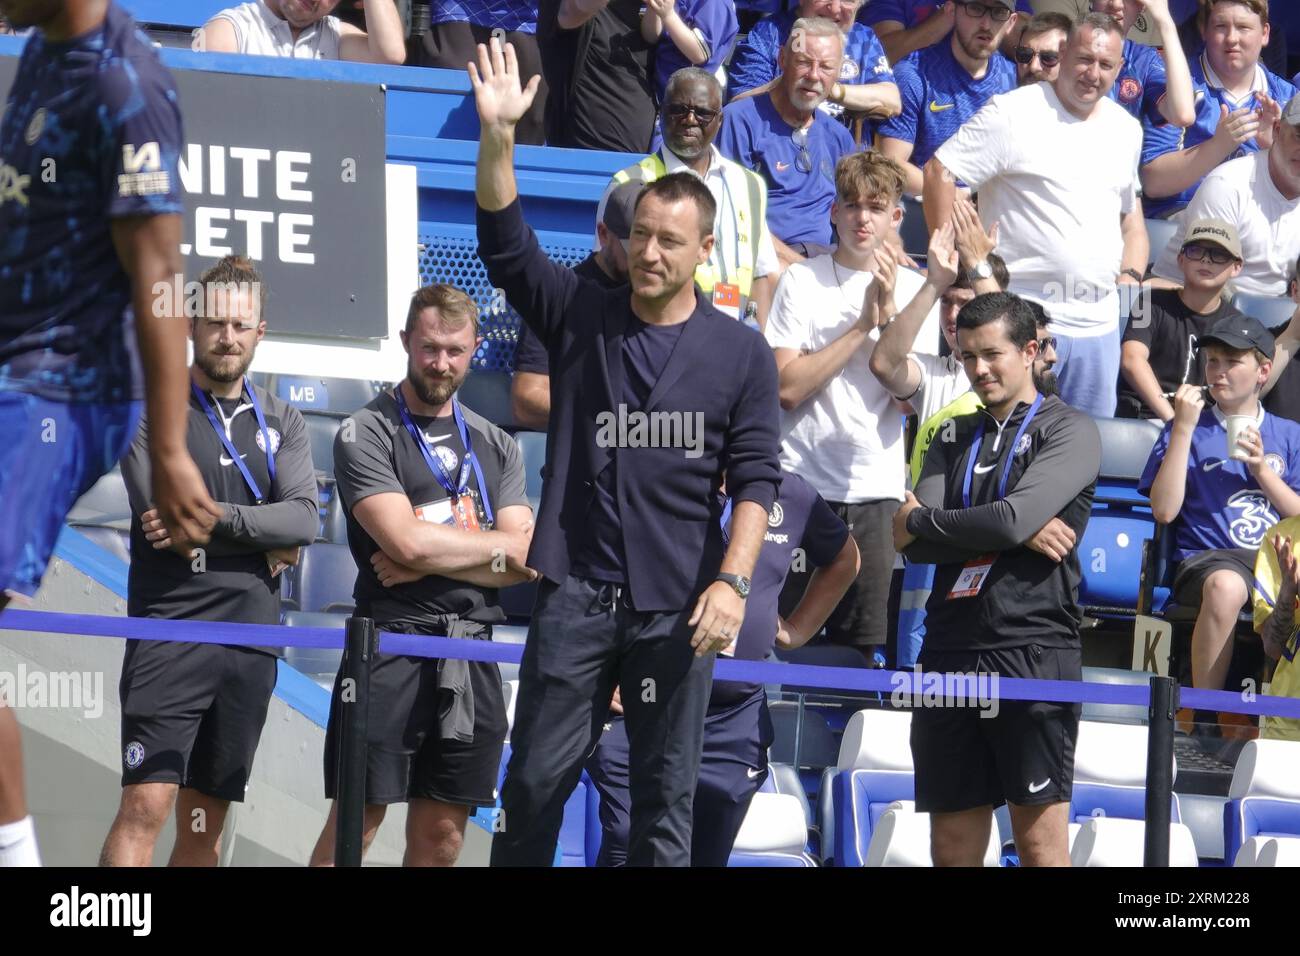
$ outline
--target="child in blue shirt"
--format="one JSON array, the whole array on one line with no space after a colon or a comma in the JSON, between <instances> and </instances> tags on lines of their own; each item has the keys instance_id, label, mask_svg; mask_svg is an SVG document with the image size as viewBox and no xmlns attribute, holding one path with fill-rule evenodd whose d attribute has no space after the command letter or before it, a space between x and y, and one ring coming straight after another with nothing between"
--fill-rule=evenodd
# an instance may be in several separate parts
<instances>
[{"instance_id":1,"label":"child in blue shirt","mask_svg":"<svg viewBox=\"0 0 1300 956\"><path fill-rule=\"evenodd\" d=\"M1233 632L1239 612L1248 600L1254 578L1255 555L1269 529L1281 519L1300 514L1300 424L1265 412L1258 398L1269 374L1274 353L1274 338L1256 319L1235 315L1220 320L1197 344L1206 354L1205 381L1216 406L1207 409L1201 387L1185 383L1174 398L1175 418L1167 424L1151 453L1138 489L1149 496L1156 521L1171 526L1178 565L1173 587L1175 600L1182 605L1200 605L1192 640L1193 686L1203 689L1223 689L1231 661ZM1229 425L1239 437L1229 448Z\"/></svg>"},{"instance_id":2,"label":"child in blue shirt","mask_svg":"<svg viewBox=\"0 0 1300 956\"><path fill-rule=\"evenodd\" d=\"M641 23L642 35L647 42L654 43L654 83L657 102L662 102L669 78L679 69L693 65L718 76L725 88L725 77L720 74L720 68L730 53L738 34L738 23L733 0L646 0L646 8Z\"/></svg>"}]
</instances>

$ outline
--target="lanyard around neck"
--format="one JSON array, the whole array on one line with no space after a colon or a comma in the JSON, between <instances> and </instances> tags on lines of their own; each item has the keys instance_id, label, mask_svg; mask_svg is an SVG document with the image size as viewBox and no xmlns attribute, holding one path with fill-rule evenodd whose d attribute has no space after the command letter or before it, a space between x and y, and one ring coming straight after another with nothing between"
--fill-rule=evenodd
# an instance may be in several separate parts
<instances>
[{"instance_id":1,"label":"lanyard around neck","mask_svg":"<svg viewBox=\"0 0 1300 956\"><path fill-rule=\"evenodd\" d=\"M998 487L995 501L1005 497L1011 469L1021 439L1025 434L1042 403L1044 397L1039 393L1029 408L1013 440L1004 465ZM974 471L979 455L986 428L986 421L982 418L973 441L965 473L962 490L963 507L969 509L972 505L970 497Z\"/></svg>"},{"instance_id":2,"label":"lanyard around neck","mask_svg":"<svg viewBox=\"0 0 1300 956\"><path fill-rule=\"evenodd\" d=\"M425 438L413 421L399 383L393 390L402 423L420 450L426 463L435 478L451 497L459 497L467 491L469 474L472 468L477 480L486 518L490 524L494 520L487 487L479 464L472 448L470 435L457 399L453 397L452 402L453 419L464 447L464 457L455 483L443 463L431 453Z\"/></svg>"},{"instance_id":3,"label":"lanyard around neck","mask_svg":"<svg viewBox=\"0 0 1300 956\"><path fill-rule=\"evenodd\" d=\"M237 467L255 499L260 503L266 500L260 489L240 454L235 447L223 424L218 422L216 414L201 390L191 380L191 388L201 407L229 456ZM245 377L242 388L248 393L257 422L267 460L267 468L270 481L274 483L276 476L276 469L269 431L261 408L251 383Z\"/></svg>"}]
</instances>

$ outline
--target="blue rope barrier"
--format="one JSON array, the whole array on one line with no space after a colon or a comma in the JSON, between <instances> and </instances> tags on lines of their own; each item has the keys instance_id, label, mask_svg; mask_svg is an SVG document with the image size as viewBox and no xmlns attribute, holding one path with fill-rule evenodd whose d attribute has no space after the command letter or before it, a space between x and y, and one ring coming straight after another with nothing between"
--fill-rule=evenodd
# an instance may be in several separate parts
<instances>
[{"instance_id":1,"label":"blue rope barrier","mask_svg":"<svg viewBox=\"0 0 1300 956\"><path fill-rule=\"evenodd\" d=\"M1148 707L1151 693L1146 685L1118 685L1089 682L1041 680L987 676L982 683L962 675L848 668L717 658L714 675L718 680L791 685L829 690L898 694L905 699L932 695L967 700L978 692L979 699L1112 704ZM20 630L85 636L254 646L343 648L344 628L296 627L59 613L12 609L0 613L0 630ZM378 632L380 653L501 663L520 663L523 645L429 635ZM1205 710L1300 719L1300 699L1259 694L1245 700L1241 693L1181 688L1181 706Z\"/></svg>"}]
</instances>

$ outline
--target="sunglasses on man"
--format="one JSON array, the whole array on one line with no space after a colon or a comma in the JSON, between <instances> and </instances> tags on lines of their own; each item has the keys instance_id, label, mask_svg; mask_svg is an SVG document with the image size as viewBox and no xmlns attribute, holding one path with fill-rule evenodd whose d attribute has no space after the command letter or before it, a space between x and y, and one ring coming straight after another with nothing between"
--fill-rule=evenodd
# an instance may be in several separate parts
<instances>
[{"instance_id":1,"label":"sunglasses on man","mask_svg":"<svg viewBox=\"0 0 1300 956\"><path fill-rule=\"evenodd\" d=\"M665 108L666 115L674 120L680 121L693 114L697 122L703 126L708 126L720 115L719 111L714 110L683 103L670 103Z\"/></svg>"},{"instance_id":2,"label":"sunglasses on man","mask_svg":"<svg viewBox=\"0 0 1300 956\"><path fill-rule=\"evenodd\" d=\"M1050 69L1055 67L1060 63L1061 53L1053 51L1038 51L1025 46L1018 46L1015 50L1015 61L1021 65L1029 65L1037 57L1044 68Z\"/></svg>"}]
</instances>

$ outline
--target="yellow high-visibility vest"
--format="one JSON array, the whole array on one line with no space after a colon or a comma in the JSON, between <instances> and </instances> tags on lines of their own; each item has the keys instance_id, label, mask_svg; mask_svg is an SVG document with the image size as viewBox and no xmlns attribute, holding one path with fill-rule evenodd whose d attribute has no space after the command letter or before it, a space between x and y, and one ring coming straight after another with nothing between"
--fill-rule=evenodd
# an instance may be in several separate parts
<instances>
[{"instance_id":1,"label":"yellow high-visibility vest","mask_svg":"<svg viewBox=\"0 0 1300 956\"><path fill-rule=\"evenodd\" d=\"M706 262L696 268L695 281L705 293L711 293L716 283L727 282L737 285L741 296L741 315L749 299L758 256L759 240L765 227L767 191L765 182L758 174L737 165L737 169L743 175L746 187L743 193L744 205L739 204L727 181L730 173L725 165L720 170L725 193L730 200L735 221L735 242L724 245L716 222L714 251ZM616 186L635 180L647 184L666 176L668 172L661 154L657 152L618 172L612 177ZM718 216L726 215L723 207L719 205Z\"/></svg>"}]
</instances>

